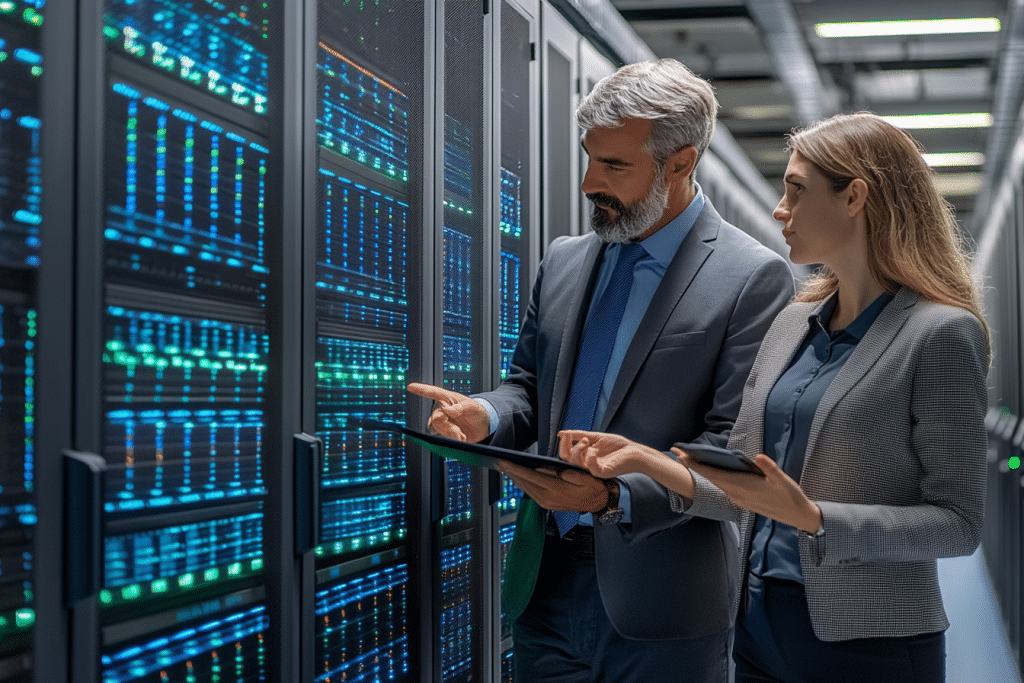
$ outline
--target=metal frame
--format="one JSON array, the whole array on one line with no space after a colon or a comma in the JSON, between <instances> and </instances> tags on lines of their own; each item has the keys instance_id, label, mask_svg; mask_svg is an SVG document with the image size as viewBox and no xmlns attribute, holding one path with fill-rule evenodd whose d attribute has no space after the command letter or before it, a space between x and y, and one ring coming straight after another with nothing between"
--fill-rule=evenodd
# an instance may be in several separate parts
<instances>
[{"instance_id":1,"label":"metal frame","mask_svg":"<svg viewBox=\"0 0 1024 683\"><path fill-rule=\"evenodd\" d=\"M271 341L267 394L265 406L268 452L265 464L268 486L264 517L265 584L267 589L268 640L277 646L268 648L267 677L279 681L302 680L312 673L312 636L302 628L308 621L302 618L305 609L312 611L312 591L303 589L302 576L312 576L311 551L297 557L294 548L294 518L298 502L294 493L293 435L303 431L301 408L303 400L302 385L293 378L300 377L306 356L303 346L304 321L303 297L303 214L308 190L304 173L304 127L291 123L303 120L303 93L308 91L304 60L300 59L305 42L305 10L303 0L284 0L277 15L271 18L270 62L271 74L268 91L271 158L278 161L268 169L267 230L269 278L266 311L267 332Z\"/></svg>"},{"instance_id":2,"label":"metal frame","mask_svg":"<svg viewBox=\"0 0 1024 683\"><path fill-rule=\"evenodd\" d=\"M39 309L38 326L36 389L39 409L36 418L36 492L37 525L34 552L36 624L31 658L35 681L69 681L70 620L63 604L64 583L63 570L64 497L61 460L61 451L72 446L73 393L67 389L73 370L73 305L68 293L74 290L74 242L76 211L76 166L78 66L78 9L76 0L51 0L42 32L42 50L46 58L41 97L42 139L42 181L45 204L41 234L38 300L47 304Z\"/></svg>"},{"instance_id":3,"label":"metal frame","mask_svg":"<svg viewBox=\"0 0 1024 683\"><path fill-rule=\"evenodd\" d=\"M103 174L104 152L103 137L107 81L105 51L102 39L103 3L79 2L78 45L78 65L76 163L74 300L73 439L72 447L79 451L99 453L101 449L102 406L98 400L102 390L102 271L103 233ZM95 600L83 600L72 609L71 676L72 683L97 683L100 677L99 656L100 645L99 610Z\"/></svg>"}]
</instances>

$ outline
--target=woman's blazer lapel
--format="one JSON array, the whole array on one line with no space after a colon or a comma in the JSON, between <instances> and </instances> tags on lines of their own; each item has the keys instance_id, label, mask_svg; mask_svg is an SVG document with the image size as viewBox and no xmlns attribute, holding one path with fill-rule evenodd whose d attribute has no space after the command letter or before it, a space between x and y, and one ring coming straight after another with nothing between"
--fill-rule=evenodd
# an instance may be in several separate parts
<instances>
[{"instance_id":1,"label":"woman's blazer lapel","mask_svg":"<svg viewBox=\"0 0 1024 683\"><path fill-rule=\"evenodd\" d=\"M750 424L738 424L732 433L742 437L744 443L730 443L730 446L738 448L752 455L764 452L764 418L768 396L780 377L790 365L796 352L806 337L808 317L820 312L828 300L812 304L801 303L793 304L781 313L762 343L759 360L752 371L757 373L753 386L748 387L751 393L743 400L755 408L750 412Z\"/></svg>"},{"instance_id":2,"label":"woman's blazer lapel","mask_svg":"<svg viewBox=\"0 0 1024 683\"><path fill-rule=\"evenodd\" d=\"M821 399L810 428L806 454L814 453L825 421L843 398L872 368L889 348L909 317L911 308L920 300L920 295L908 288L901 287L892 300L882 311L860 341ZM801 482L808 483L804 476L808 471L808 465L830 469L832 463L816 462L808 456L804 462ZM863 406L867 411L871 406Z\"/></svg>"}]
</instances>

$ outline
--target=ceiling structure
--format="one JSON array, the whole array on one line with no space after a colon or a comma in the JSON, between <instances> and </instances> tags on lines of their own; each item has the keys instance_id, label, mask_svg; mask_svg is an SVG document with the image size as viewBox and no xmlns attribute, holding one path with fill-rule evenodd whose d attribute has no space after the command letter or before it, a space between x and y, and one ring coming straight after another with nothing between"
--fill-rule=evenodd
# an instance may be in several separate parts
<instances>
[{"instance_id":1,"label":"ceiling structure","mask_svg":"<svg viewBox=\"0 0 1024 683\"><path fill-rule=\"evenodd\" d=\"M1024 0L663 0L611 0L633 29L658 57L674 57L714 84L721 107L720 117L758 169L780 193L787 159L784 136L791 129L834 113L870 110L886 117L931 114L983 114L973 120L956 120L947 128L915 127L910 131L930 154L945 155L930 158L941 189L955 209L962 226L969 230L976 203L985 202L988 179L997 174L1011 145L1024 90ZM998 21L981 25L982 32L848 37L830 37L827 25L854 22L885 22L882 32L933 31L935 23L902 24L898 22L989 17ZM935 119L902 119L898 126L935 126Z\"/></svg>"}]
</instances>

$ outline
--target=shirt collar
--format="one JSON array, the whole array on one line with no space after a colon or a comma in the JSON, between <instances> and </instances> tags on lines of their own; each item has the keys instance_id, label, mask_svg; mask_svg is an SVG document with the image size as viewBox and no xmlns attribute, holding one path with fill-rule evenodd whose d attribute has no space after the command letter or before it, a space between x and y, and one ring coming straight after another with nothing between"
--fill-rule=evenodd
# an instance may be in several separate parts
<instances>
[{"instance_id":1,"label":"shirt collar","mask_svg":"<svg viewBox=\"0 0 1024 683\"><path fill-rule=\"evenodd\" d=\"M695 195L685 210L662 228L640 242L648 254L663 267L667 269L682 243L692 228L705 203L705 199L699 184L694 180Z\"/></svg>"},{"instance_id":2,"label":"shirt collar","mask_svg":"<svg viewBox=\"0 0 1024 683\"><path fill-rule=\"evenodd\" d=\"M847 334L860 341L885 306L893 299L893 295L889 293L883 293L858 315L856 319L841 332ZM822 307L808 317L808 322L812 330L819 327L827 333L829 333L827 325L834 313L838 300L838 292L827 299Z\"/></svg>"}]
</instances>

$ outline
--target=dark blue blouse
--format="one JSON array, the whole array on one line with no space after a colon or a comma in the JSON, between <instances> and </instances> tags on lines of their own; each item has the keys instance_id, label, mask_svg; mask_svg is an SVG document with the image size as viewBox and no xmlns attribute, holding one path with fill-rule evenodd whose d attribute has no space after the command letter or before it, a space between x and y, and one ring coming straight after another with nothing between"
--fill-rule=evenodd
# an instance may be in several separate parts
<instances>
[{"instance_id":1,"label":"dark blue blouse","mask_svg":"<svg viewBox=\"0 0 1024 683\"><path fill-rule=\"evenodd\" d=\"M767 400L764 424L764 453L774 460L787 475L799 482L805 457L810 428L819 404L825 392L876 318L893 297L884 293L862 312L846 329L829 332L828 326L835 309L837 295L829 299L819 313L808 317L809 331L788 369L778 379ZM756 518L750 556L750 571L757 576L803 582L799 556L798 529L759 515Z\"/></svg>"}]
</instances>

